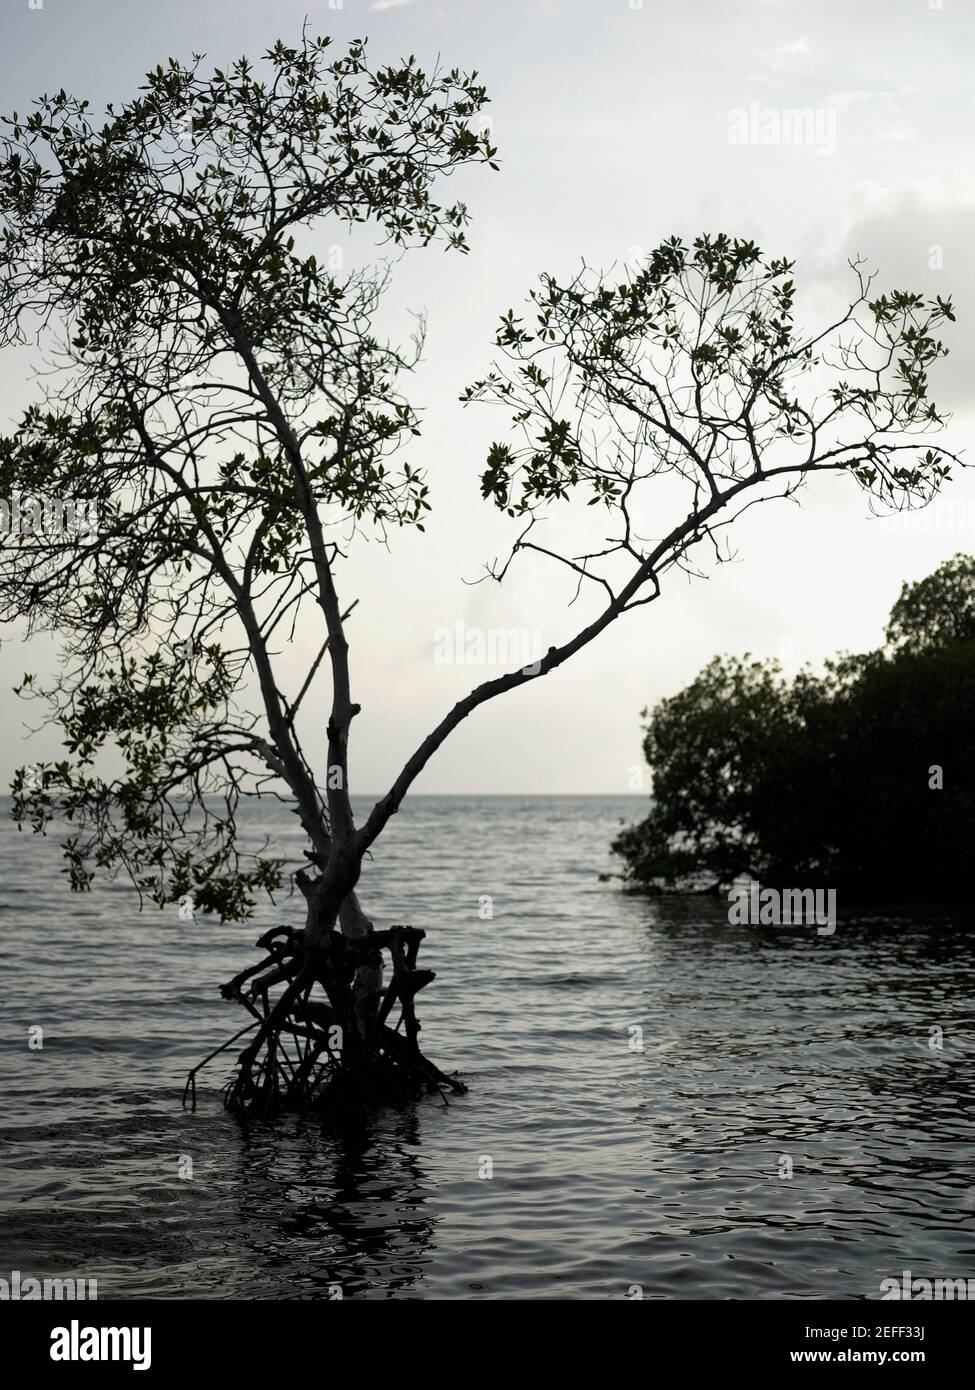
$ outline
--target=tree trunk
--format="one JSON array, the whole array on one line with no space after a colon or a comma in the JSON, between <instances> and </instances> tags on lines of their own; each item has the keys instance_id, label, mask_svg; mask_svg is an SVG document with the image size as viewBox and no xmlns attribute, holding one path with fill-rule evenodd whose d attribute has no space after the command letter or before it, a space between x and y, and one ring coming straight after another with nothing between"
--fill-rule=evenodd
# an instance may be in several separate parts
<instances>
[{"instance_id":1,"label":"tree trunk","mask_svg":"<svg viewBox=\"0 0 975 1390\"><path fill-rule=\"evenodd\" d=\"M368 960L357 968L353 984L356 1027L360 1037L365 1041L370 1031L382 997L383 981L383 969L381 952L377 951ZM360 941L373 933L373 925L363 912L356 891L352 890L343 901L339 914L339 922L342 935L349 939Z\"/></svg>"}]
</instances>

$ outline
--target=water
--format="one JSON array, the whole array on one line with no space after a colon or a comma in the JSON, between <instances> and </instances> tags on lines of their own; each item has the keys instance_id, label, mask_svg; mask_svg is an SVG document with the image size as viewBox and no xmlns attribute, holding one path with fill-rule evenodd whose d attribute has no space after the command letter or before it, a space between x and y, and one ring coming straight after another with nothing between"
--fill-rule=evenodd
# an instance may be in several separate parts
<instances>
[{"instance_id":1,"label":"water","mask_svg":"<svg viewBox=\"0 0 975 1390\"><path fill-rule=\"evenodd\" d=\"M642 808L629 798L427 798L406 802L363 879L363 901L381 925L406 921L428 929L419 960L439 975L419 999L425 1051L446 1070L459 1069L471 1085L468 1097L379 1114L339 1139L295 1118L249 1127L222 1112L217 1092L227 1068L218 1060L193 1115L179 1108L185 1071L245 1021L241 1010L220 1000L215 986L255 959L253 940L270 923L297 919L286 902L244 926L179 921L175 909L139 915L122 885L68 898L56 846L0 823L0 925L4 998L0 1272L97 1278L100 1296L236 1298L359 1297L627 1298L636 1284L649 1298L877 1298L886 1276L975 1276L972 1168L973 1049L971 924L870 920L819 938L812 929L730 927L718 902L641 900L599 880L613 831ZM293 840L294 818L262 807L250 824ZM29 1027L44 1027L43 1051L26 1048ZM478 916L481 895L493 898L493 919ZM929 1047L932 1028L943 1029L943 1049Z\"/></svg>"}]
</instances>

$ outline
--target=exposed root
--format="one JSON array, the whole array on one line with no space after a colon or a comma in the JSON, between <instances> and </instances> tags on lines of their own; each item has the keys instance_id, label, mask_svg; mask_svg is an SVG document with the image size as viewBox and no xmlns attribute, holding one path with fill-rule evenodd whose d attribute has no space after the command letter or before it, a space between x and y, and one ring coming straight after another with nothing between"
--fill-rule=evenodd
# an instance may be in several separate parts
<instances>
[{"instance_id":1,"label":"exposed root","mask_svg":"<svg viewBox=\"0 0 975 1390\"><path fill-rule=\"evenodd\" d=\"M426 1093L439 1093L446 1105L448 1094L464 1094L467 1088L457 1077L445 1075L419 1050L415 995L435 978L434 972L415 968L423 930L407 926L395 926L357 939L333 933L322 946L307 950L304 932L281 926L266 933L255 944L266 952L265 958L221 987L223 997L238 1002L253 1015L252 1021L190 1071L182 1100L196 1106L196 1074L250 1030L256 1034L240 1054L234 1074L223 1090L225 1106L236 1113L266 1117L286 1110L329 1112L412 1100ZM382 950L389 951L393 971L387 987L363 998L354 990L357 971L375 966ZM387 1021L397 1004L400 1014L394 1028ZM273 1002L269 991L284 986ZM313 997L316 987L324 997Z\"/></svg>"}]
</instances>

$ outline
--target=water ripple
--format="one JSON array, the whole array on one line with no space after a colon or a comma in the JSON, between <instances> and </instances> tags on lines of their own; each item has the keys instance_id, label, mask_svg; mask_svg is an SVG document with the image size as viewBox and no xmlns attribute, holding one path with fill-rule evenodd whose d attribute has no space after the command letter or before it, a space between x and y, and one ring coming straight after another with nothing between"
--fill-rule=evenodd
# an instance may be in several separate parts
<instances>
[{"instance_id":1,"label":"water ripple","mask_svg":"<svg viewBox=\"0 0 975 1390\"><path fill-rule=\"evenodd\" d=\"M340 1137L291 1116L266 1127L244 1125L221 1112L215 1092L202 1089L195 1116L179 1108L185 1071L240 1024L215 987L249 960L259 931L292 915L294 904L278 904L244 927L179 922L174 911L137 913L131 895L112 887L67 899L54 843L19 836L7 820L0 823L0 957L8 968L2 1046L3 1243L0 1270L97 1277L100 1295L230 1298L401 1297L626 1297L634 1284L649 1298L878 1298L880 1280L906 1269L929 1277L973 1275L972 1127L973 981L970 921L871 920L840 926L835 936L730 927L718 902L645 901L600 881L611 836L636 803L621 798L417 798L403 807L363 880L363 896L379 923L410 922L428 929L422 955L439 978L422 997L425 1048L443 1067L464 1073L472 1092L446 1109L434 1102L372 1116ZM293 818L280 816L280 839L295 852ZM27 1049L28 1028L44 1027L44 1050ZM256 839L272 818L263 807L252 823Z\"/></svg>"}]
</instances>

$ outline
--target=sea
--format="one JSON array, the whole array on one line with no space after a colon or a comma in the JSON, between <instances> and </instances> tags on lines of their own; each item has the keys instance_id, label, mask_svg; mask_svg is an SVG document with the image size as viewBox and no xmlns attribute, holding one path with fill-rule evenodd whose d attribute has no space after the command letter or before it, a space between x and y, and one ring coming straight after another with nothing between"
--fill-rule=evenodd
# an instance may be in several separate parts
<instances>
[{"instance_id":1,"label":"sea","mask_svg":"<svg viewBox=\"0 0 975 1390\"><path fill-rule=\"evenodd\" d=\"M364 867L362 905L379 926L408 923L426 930L419 961L437 976L418 998L423 1050L444 1070L461 1074L469 1094L369 1113L337 1132L308 1117L244 1123L221 1108L233 1049L201 1072L195 1113L181 1105L186 1072L247 1021L240 1008L219 998L218 985L257 959L253 942L270 924L301 924L300 900L283 895L241 925L140 905L125 883L98 882L86 895L69 892L57 838L18 831L0 802L0 974L3 1000L0 1063L0 1276L95 1278L100 1299L879 1299L885 1278L975 1276L973 925L958 916L862 915L823 935L814 928L731 925L726 900L696 896L657 899L623 891L609 847L615 833L647 810L641 797L415 796L407 800ZM294 816L265 800L241 812L240 839L301 857Z\"/></svg>"}]
</instances>

